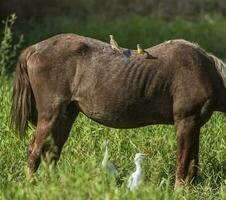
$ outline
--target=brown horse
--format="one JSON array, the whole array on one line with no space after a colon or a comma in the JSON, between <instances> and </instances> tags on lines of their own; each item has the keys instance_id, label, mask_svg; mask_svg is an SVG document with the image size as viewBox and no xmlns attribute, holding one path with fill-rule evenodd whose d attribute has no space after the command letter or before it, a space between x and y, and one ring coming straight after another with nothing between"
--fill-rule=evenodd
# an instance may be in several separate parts
<instances>
[{"instance_id":1,"label":"brown horse","mask_svg":"<svg viewBox=\"0 0 226 200\"><path fill-rule=\"evenodd\" d=\"M208 121L214 111L226 112L226 98L224 63L214 56L207 53L197 45L183 40L174 40L163 43L146 50L157 59L147 59L139 55L134 51L129 55L113 51L109 44L96 40L72 34L58 35L36 44L24 50L19 59L16 70L16 74L13 92L13 99L11 113L11 121L20 134L25 133L29 121L37 126L34 138L29 147L28 158L28 165L31 171L35 171L38 167L40 162L40 156L51 153L52 159L56 162L59 158L62 148L68 137L71 127L79 112L100 123L110 127L119 128L132 128L155 124L174 124L176 129L177 141L176 188L181 182L190 183L197 171L198 160L200 128ZM55 148L44 144L49 135L53 138Z\"/></svg>"}]
</instances>

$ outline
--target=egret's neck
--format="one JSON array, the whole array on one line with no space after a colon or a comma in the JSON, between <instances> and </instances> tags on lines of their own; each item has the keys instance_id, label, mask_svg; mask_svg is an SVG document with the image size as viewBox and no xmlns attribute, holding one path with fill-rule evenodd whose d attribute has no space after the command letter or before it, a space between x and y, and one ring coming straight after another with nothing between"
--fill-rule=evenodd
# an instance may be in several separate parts
<instances>
[{"instance_id":1,"label":"egret's neck","mask_svg":"<svg viewBox=\"0 0 226 200\"><path fill-rule=\"evenodd\" d=\"M136 161L135 163L136 167L136 171L141 171L142 170L141 165L141 161Z\"/></svg>"},{"instance_id":2,"label":"egret's neck","mask_svg":"<svg viewBox=\"0 0 226 200\"><path fill-rule=\"evenodd\" d=\"M108 149L106 145L105 150L104 157L102 163L102 165L106 165L108 160L108 156L109 158L108 153Z\"/></svg>"}]
</instances>

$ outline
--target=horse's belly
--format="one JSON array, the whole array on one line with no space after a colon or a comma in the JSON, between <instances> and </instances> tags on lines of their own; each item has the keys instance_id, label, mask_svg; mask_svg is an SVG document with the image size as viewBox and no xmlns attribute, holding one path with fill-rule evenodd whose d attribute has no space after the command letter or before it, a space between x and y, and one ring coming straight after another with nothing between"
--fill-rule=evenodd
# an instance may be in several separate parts
<instances>
[{"instance_id":1,"label":"horse's belly","mask_svg":"<svg viewBox=\"0 0 226 200\"><path fill-rule=\"evenodd\" d=\"M92 106L85 105L79 104L82 112L88 117L99 123L110 127L119 128L133 128L140 127L153 124L173 124L173 116L170 108L163 108L152 104L147 102L139 102L141 103L136 103L132 105L128 105L127 103L123 104L108 105L104 104L92 104Z\"/></svg>"}]
</instances>

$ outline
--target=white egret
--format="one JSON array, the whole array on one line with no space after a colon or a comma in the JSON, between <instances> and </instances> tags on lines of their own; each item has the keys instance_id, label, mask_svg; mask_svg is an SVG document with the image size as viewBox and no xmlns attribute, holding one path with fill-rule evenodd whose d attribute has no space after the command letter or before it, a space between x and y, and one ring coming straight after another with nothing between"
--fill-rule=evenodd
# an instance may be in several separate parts
<instances>
[{"instance_id":1,"label":"white egret","mask_svg":"<svg viewBox=\"0 0 226 200\"><path fill-rule=\"evenodd\" d=\"M102 161L102 164L103 168L107 169L107 171L108 171L113 175L117 176L118 174L117 170L113 163L109 160L108 147L109 142L108 141L104 141L104 145L105 149L104 157Z\"/></svg>"},{"instance_id":2,"label":"white egret","mask_svg":"<svg viewBox=\"0 0 226 200\"><path fill-rule=\"evenodd\" d=\"M134 162L136 166L136 169L134 173L130 176L128 180L128 184L127 187L132 191L136 190L142 182L142 178L143 174L142 175L143 171L142 173L141 161L145 158L143 157L147 154L140 153L138 153L135 155Z\"/></svg>"}]
</instances>

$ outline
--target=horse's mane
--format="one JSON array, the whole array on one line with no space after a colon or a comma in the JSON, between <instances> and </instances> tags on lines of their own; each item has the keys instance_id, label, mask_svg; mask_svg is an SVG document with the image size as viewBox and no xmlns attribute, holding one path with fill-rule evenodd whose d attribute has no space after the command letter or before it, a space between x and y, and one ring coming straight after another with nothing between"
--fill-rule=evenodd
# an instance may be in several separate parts
<instances>
[{"instance_id":1,"label":"horse's mane","mask_svg":"<svg viewBox=\"0 0 226 200\"><path fill-rule=\"evenodd\" d=\"M216 68L220 74L223 80L225 88L226 88L226 65L223 61L212 54L210 53L208 53L208 55L214 62Z\"/></svg>"}]
</instances>

